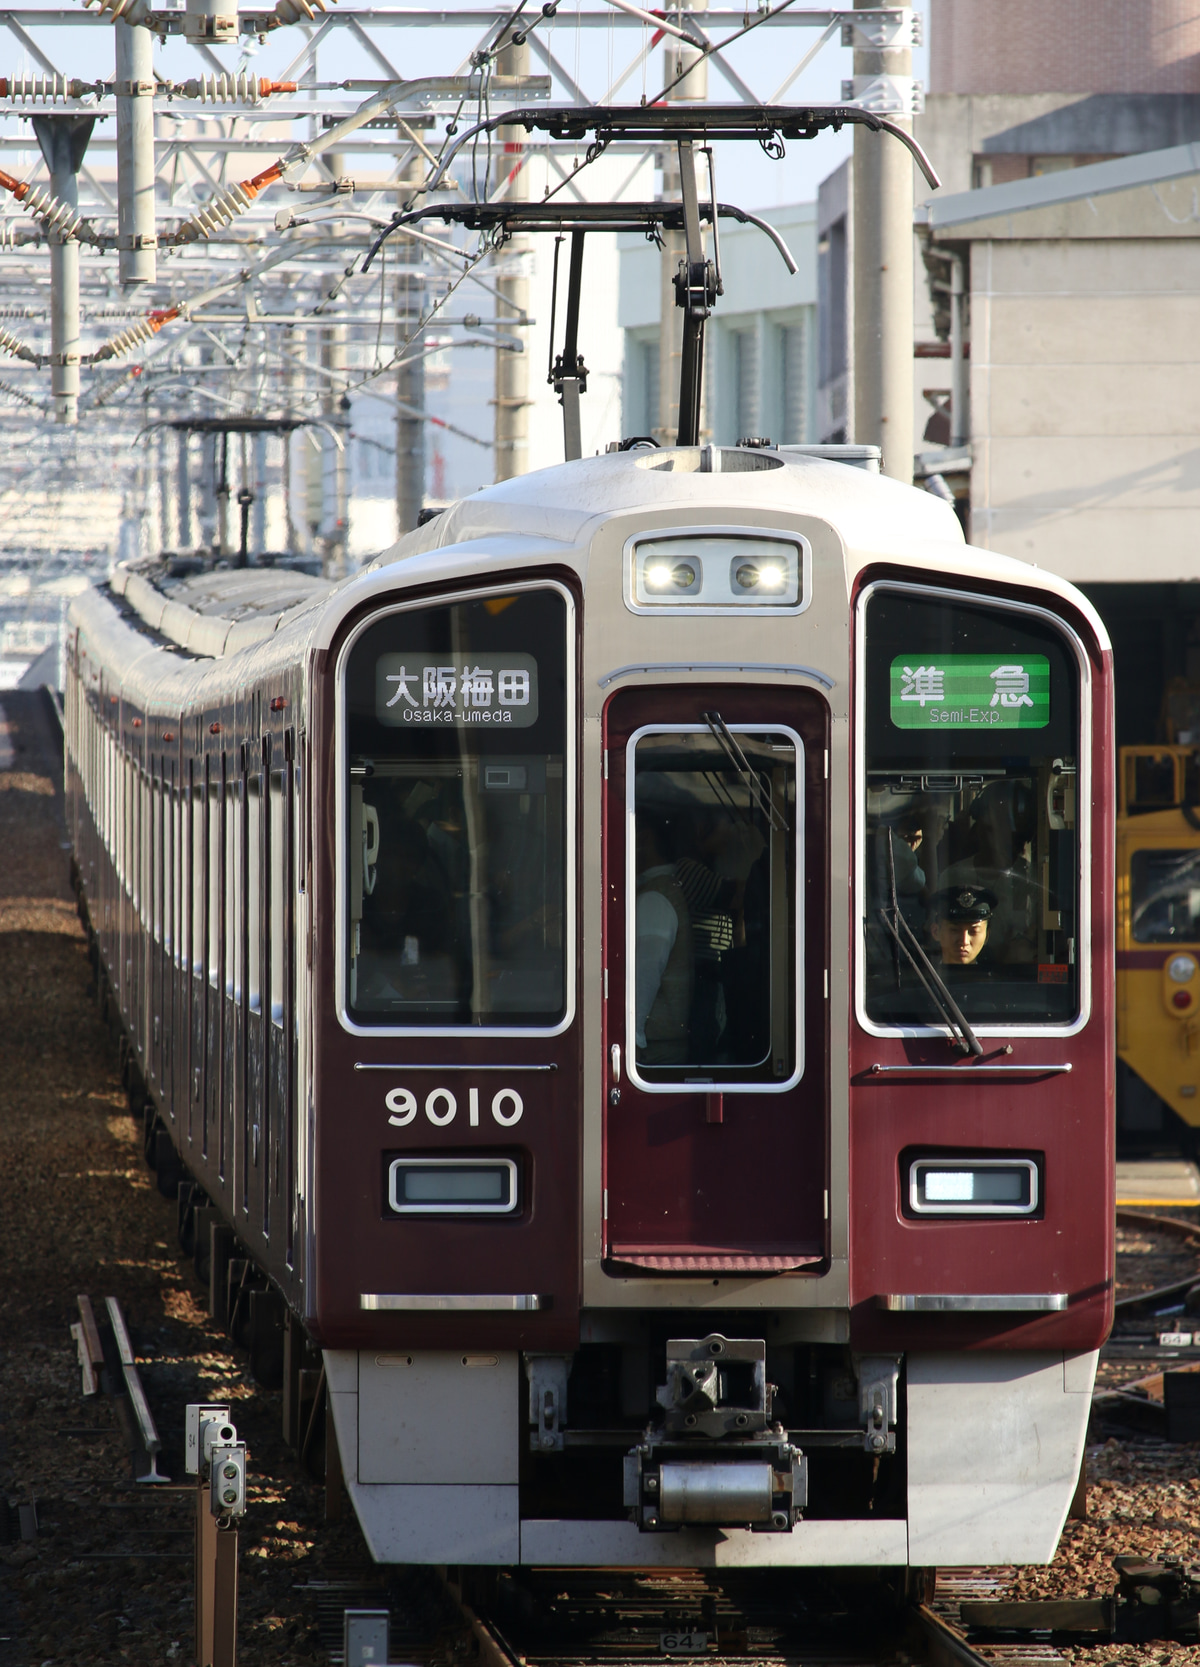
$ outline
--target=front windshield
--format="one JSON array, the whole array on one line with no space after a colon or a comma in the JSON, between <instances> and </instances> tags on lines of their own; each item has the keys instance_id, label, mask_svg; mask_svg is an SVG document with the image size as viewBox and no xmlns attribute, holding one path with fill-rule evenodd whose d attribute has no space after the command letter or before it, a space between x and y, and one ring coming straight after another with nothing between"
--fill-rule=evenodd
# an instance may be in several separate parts
<instances>
[{"instance_id":1,"label":"front windshield","mask_svg":"<svg viewBox=\"0 0 1200 1667\"><path fill-rule=\"evenodd\" d=\"M566 1009L566 606L558 591L536 589L473 601L390 612L363 632L348 657L345 682L348 767L346 833L348 1009L355 1021L377 1025L555 1027Z\"/></svg>"},{"instance_id":2,"label":"front windshield","mask_svg":"<svg viewBox=\"0 0 1200 1667\"><path fill-rule=\"evenodd\" d=\"M940 1025L940 1016L904 948L907 927L971 1024L1067 1022L1078 1012L1078 673L1062 638L1047 625L999 607L879 590L867 607L865 652L867 657L865 894L862 919L867 1014L878 1023Z\"/></svg>"}]
</instances>

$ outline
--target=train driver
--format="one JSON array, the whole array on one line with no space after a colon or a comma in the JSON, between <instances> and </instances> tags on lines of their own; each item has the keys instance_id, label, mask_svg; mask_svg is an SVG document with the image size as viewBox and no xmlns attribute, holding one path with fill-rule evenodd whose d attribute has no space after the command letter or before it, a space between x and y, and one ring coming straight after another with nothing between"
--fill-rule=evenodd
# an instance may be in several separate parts
<instances>
[{"instance_id":1,"label":"train driver","mask_svg":"<svg viewBox=\"0 0 1200 1667\"><path fill-rule=\"evenodd\" d=\"M975 965L987 942L989 924L995 912L998 900L995 893L986 889L952 885L939 891L930 899L930 930L939 950L942 966L961 968Z\"/></svg>"}]
</instances>

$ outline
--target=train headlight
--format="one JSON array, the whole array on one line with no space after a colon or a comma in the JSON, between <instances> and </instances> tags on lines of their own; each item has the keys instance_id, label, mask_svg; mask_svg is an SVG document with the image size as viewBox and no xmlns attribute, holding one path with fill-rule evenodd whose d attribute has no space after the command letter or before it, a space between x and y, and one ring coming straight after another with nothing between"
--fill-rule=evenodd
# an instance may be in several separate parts
<instances>
[{"instance_id":1,"label":"train headlight","mask_svg":"<svg viewBox=\"0 0 1200 1667\"><path fill-rule=\"evenodd\" d=\"M940 1156L914 1159L908 1165L907 1201L909 1213L921 1216L978 1215L1033 1215L1039 1210L1040 1182L1038 1162L1032 1158L1007 1159Z\"/></svg>"},{"instance_id":2,"label":"train headlight","mask_svg":"<svg viewBox=\"0 0 1200 1667\"><path fill-rule=\"evenodd\" d=\"M786 568L782 563L769 561L760 563L735 558L731 568L731 587L735 595L741 593L753 593L777 596L782 593L787 583L788 576Z\"/></svg>"},{"instance_id":3,"label":"train headlight","mask_svg":"<svg viewBox=\"0 0 1200 1667\"><path fill-rule=\"evenodd\" d=\"M1170 980L1175 983L1182 984L1188 983L1195 977L1197 970L1197 963L1192 957L1185 955L1176 955L1170 960L1167 966L1167 973Z\"/></svg>"},{"instance_id":4,"label":"train headlight","mask_svg":"<svg viewBox=\"0 0 1200 1667\"><path fill-rule=\"evenodd\" d=\"M647 564L644 573L647 589L654 593L684 595L697 593L701 587L701 571L699 564L683 560L675 561L657 560Z\"/></svg>"},{"instance_id":5,"label":"train headlight","mask_svg":"<svg viewBox=\"0 0 1200 1667\"><path fill-rule=\"evenodd\" d=\"M631 540L626 550L631 566L628 600L635 612L675 607L693 612L738 613L747 608L773 612L800 610L809 600L811 556L806 540L752 535L748 533L698 531L694 534L679 534Z\"/></svg>"}]
</instances>

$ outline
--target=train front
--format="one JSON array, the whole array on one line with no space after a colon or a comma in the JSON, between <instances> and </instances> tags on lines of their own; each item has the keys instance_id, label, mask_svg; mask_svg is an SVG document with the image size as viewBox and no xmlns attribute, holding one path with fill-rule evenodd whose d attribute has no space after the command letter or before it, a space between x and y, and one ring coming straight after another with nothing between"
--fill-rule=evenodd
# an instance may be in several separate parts
<instances>
[{"instance_id":1,"label":"train front","mask_svg":"<svg viewBox=\"0 0 1200 1667\"><path fill-rule=\"evenodd\" d=\"M1080 1471L1097 1352L1112 1315L1111 804L1097 756L1109 739L1109 663L1102 629L1071 587L963 545L952 513L930 498L840 463L779 453L699 449L600 457L480 493L341 592L312 669L312 1115L305 1159L308 1326L322 1346L341 1462L367 1541L379 1561L501 1565L892 1565L1047 1560L1053 1553Z\"/></svg>"}]
</instances>

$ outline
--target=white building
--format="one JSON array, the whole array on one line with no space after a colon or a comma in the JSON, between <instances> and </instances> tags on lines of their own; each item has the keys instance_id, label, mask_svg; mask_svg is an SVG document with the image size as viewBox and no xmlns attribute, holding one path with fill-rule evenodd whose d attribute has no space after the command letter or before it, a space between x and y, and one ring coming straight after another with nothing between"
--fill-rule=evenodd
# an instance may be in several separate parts
<instances>
[{"instance_id":1,"label":"white building","mask_svg":"<svg viewBox=\"0 0 1200 1667\"><path fill-rule=\"evenodd\" d=\"M750 436L765 436L779 443L800 443L815 440L817 262L816 206L810 203L765 211L764 216L783 236L799 269L793 276L768 238L757 227L721 221L720 248L724 292L707 327L705 350L706 387L703 426L707 437L722 445ZM657 247L638 234L621 235L618 321L624 332L623 436L650 435L660 426L659 337L663 258Z\"/></svg>"}]
</instances>

